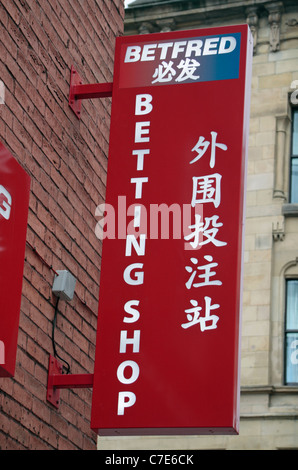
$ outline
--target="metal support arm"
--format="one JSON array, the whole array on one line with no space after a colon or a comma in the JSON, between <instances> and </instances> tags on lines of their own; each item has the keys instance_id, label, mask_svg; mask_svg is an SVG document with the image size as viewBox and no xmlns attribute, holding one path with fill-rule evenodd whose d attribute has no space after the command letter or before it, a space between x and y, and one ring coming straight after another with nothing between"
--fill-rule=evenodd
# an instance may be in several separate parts
<instances>
[{"instance_id":1,"label":"metal support arm","mask_svg":"<svg viewBox=\"0 0 298 470\"><path fill-rule=\"evenodd\" d=\"M93 388L93 374L62 374L62 364L58 362L56 358L50 355L49 362L48 376L47 391L47 399L51 404L57 408L59 407L60 399L60 389L71 388Z\"/></svg>"},{"instance_id":2,"label":"metal support arm","mask_svg":"<svg viewBox=\"0 0 298 470\"><path fill-rule=\"evenodd\" d=\"M99 98L112 97L113 83L103 83L87 84L83 84L80 76L73 66L71 68L70 86L69 97L69 105L74 112L78 118L80 118L81 112L81 100L86 99Z\"/></svg>"}]
</instances>

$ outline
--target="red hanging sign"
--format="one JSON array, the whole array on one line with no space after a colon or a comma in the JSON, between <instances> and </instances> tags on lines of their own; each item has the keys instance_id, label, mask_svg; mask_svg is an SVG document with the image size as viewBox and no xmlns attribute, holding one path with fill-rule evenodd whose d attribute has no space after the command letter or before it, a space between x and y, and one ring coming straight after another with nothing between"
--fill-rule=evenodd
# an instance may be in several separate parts
<instances>
[{"instance_id":1,"label":"red hanging sign","mask_svg":"<svg viewBox=\"0 0 298 470\"><path fill-rule=\"evenodd\" d=\"M0 141L0 377L11 377L14 375L17 349L17 344L22 287L28 211L29 204L30 182L29 176Z\"/></svg>"},{"instance_id":2,"label":"red hanging sign","mask_svg":"<svg viewBox=\"0 0 298 470\"><path fill-rule=\"evenodd\" d=\"M167 33L118 38L116 47L106 205L98 208L97 214L102 216L97 227L97 233L103 240L98 323L91 426L100 435L237 433L239 417L239 351L243 238L246 150L247 146L252 42L248 26L240 26Z\"/></svg>"}]
</instances>

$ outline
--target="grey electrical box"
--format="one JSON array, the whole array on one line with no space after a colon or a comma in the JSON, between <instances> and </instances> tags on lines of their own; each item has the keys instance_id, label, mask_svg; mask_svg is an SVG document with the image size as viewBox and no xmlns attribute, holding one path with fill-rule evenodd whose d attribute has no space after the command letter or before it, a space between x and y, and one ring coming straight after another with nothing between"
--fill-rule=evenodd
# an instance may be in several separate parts
<instances>
[{"instance_id":1,"label":"grey electrical box","mask_svg":"<svg viewBox=\"0 0 298 470\"><path fill-rule=\"evenodd\" d=\"M69 300L68 301L73 299L74 291L75 289L76 279L71 273L66 270L58 270L56 275L55 276L53 285L52 290L55 295L61 299L65 300Z\"/></svg>"}]
</instances>

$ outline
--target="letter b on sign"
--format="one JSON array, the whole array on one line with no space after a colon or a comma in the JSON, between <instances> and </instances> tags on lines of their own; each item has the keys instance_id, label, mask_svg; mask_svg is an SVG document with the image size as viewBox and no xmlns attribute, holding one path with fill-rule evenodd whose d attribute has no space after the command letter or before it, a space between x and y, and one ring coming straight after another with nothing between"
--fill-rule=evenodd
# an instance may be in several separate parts
<instances>
[{"instance_id":1,"label":"letter b on sign","mask_svg":"<svg viewBox=\"0 0 298 470\"><path fill-rule=\"evenodd\" d=\"M141 47L136 45L137 46L130 46L127 48L124 62L136 62L140 60L140 57Z\"/></svg>"},{"instance_id":2,"label":"letter b on sign","mask_svg":"<svg viewBox=\"0 0 298 470\"><path fill-rule=\"evenodd\" d=\"M136 96L135 116L136 115L143 115L148 114L152 111L153 107L151 103L152 99L152 95L148 94L140 94Z\"/></svg>"}]
</instances>

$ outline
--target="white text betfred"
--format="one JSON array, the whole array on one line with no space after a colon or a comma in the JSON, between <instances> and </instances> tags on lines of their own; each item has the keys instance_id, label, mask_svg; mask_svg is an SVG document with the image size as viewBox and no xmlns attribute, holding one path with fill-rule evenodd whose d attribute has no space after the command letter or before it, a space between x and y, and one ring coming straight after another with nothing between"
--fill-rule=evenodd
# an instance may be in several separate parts
<instances>
[{"instance_id":1,"label":"white text betfred","mask_svg":"<svg viewBox=\"0 0 298 470\"><path fill-rule=\"evenodd\" d=\"M141 45L132 45L127 47L124 61L125 63L142 61L140 62L159 60L167 60L185 57L186 58L230 53L234 51L237 45L237 39L233 36L221 36L217 37L208 37L201 39L195 39L171 42L152 43Z\"/></svg>"}]
</instances>

